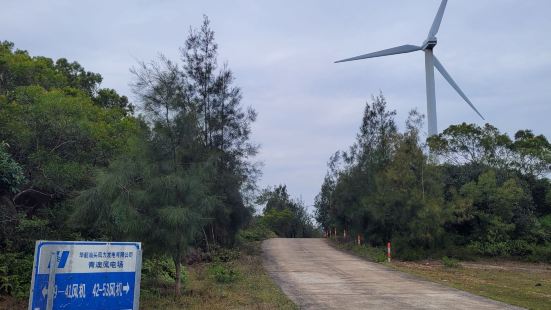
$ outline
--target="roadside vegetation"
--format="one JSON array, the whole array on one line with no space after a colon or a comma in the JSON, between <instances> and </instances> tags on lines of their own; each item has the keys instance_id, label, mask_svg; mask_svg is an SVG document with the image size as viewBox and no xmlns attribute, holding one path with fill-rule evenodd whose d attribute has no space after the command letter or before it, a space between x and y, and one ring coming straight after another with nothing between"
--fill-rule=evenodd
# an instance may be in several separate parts
<instances>
[{"instance_id":1,"label":"roadside vegetation","mask_svg":"<svg viewBox=\"0 0 551 310\"><path fill-rule=\"evenodd\" d=\"M291 198L288 193L285 185L280 185L275 187L264 189L257 199L257 205L264 206L262 215L257 218L256 223L264 228L274 232L276 236L288 238L302 238L321 237L321 232L313 223L311 217L308 213L304 204L301 200Z\"/></svg>"},{"instance_id":2,"label":"roadside vegetation","mask_svg":"<svg viewBox=\"0 0 551 310\"><path fill-rule=\"evenodd\" d=\"M297 309L293 302L287 298L267 274L262 265L260 245L260 241L254 241L275 236L273 232L259 227L244 230L239 236L241 245L231 249L217 248L203 258L203 262L190 265L185 271L182 295L175 296L172 289L175 279L170 274L159 276L158 267L154 267L147 272L144 280L153 282L143 283L141 295L141 309ZM159 263L167 270L173 268L169 259L165 259Z\"/></svg>"},{"instance_id":3,"label":"roadside vegetation","mask_svg":"<svg viewBox=\"0 0 551 310\"><path fill-rule=\"evenodd\" d=\"M551 145L545 136L536 134L528 130L519 130L511 137L489 124L482 126L465 123L451 126L424 143L422 137L423 117L414 111L410 113L402 132L395 122L396 112L388 109L385 98L381 95L366 104L362 123L356 141L348 151L338 151L329 160L327 174L315 202L316 219L327 235L343 237L347 241L356 241L375 247L385 246L388 241L392 243L392 256L406 260L451 258L501 257L533 261L551 262L551 183L548 177L551 172Z\"/></svg>"}]
</instances>

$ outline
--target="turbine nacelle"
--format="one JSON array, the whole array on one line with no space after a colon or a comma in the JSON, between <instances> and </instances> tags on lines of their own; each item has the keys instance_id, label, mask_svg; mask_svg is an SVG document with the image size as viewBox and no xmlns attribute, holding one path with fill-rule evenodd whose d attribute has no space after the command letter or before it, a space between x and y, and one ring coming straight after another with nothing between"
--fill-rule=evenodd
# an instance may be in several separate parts
<instances>
[{"instance_id":1,"label":"turbine nacelle","mask_svg":"<svg viewBox=\"0 0 551 310\"><path fill-rule=\"evenodd\" d=\"M430 49L432 50L437 44L437 38L435 37L428 39L422 44L421 49L424 50Z\"/></svg>"}]
</instances>

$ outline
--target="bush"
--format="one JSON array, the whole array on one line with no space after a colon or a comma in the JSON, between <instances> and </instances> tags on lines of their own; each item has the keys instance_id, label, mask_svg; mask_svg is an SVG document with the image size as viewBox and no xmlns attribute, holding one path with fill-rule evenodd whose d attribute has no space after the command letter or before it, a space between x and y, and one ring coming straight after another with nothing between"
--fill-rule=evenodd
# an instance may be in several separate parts
<instances>
[{"instance_id":1,"label":"bush","mask_svg":"<svg viewBox=\"0 0 551 310\"><path fill-rule=\"evenodd\" d=\"M551 213L547 215L542 217L538 219L539 223L540 228L541 226L542 235L542 239L543 239L548 242L551 242ZM551 197L551 190L549 196Z\"/></svg>"},{"instance_id":2,"label":"bush","mask_svg":"<svg viewBox=\"0 0 551 310\"><path fill-rule=\"evenodd\" d=\"M371 261L378 262L384 262L387 260L386 255L386 249L379 247L375 247L368 245L358 245L354 243L349 243L351 242L346 243L334 242L335 245L339 248L350 251L359 256Z\"/></svg>"},{"instance_id":3,"label":"bush","mask_svg":"<svg viewBox=\"0 0 551 310\"><path fill-rule=\"evenodd\" d=\"M153 257L145 259L142 266L142 277L144 285L152 288L157 287L166 288L170 288L174 285L176 277L176 271L172 259L163 256L161 257ZM187 272L185 270L184 266L181 267L181 278L182 288L186 285L188 278Z\"/></svg>"},{"instance_id":4,"label":"bush","mask_svg":"<svg viewBox=\"0 0 551 310\"><path fill-rule=\"evenodd\" d=\"M228 262L236 260L240 257L240 253L238 249L227 248L219 247L212 247L212 260L215 262Z\"/></svg>"},{"instance_id":5,"label":"bush","mask_svg":"<svg viewBox=\"0 0 551 310\"><path fill-rule=\"evenodd\" d=\"M278 236L274 232L264 225L260 223L257 223L252 226L239 232L237 237L241 244L242 243L257 241L262 241L270 238L274 238Z\"/></svg>"},{"instance_id":6,"label":"bush","mask_svg":"<svg viewBox=\"0 0 551 310\"><path fill-rule=\"evenodd\" d=\"M451 268L455 268L460 267L459 261L456 259L450 258L446 256L443 256L441 260L443 265L446 267Z\"/></svg>"},{"instance_id":7,"label":"bush","mask_svg":"<svg viewBox=\"0 0 551 310\"><path fill-rule=\"evenodd\" d=\"M510 255L515 256L526 256L531 255L534 251L534 245L527 242L528 241L522 240L513 240L509 242L509 251Z\"/></svg>"},{"instance_id":8,"label":"bush","mask_svg":"<svg viewBox=\"0 0 551 310\"><path fill-rule=\"evenodd\" d=\"M239 278L239 274L237 271L230 267L230 268L224 266L220 264L213 264L209 269L209 273L217 282L222 283L229 283L234 282Z\"/></svg>"},{"instance_id":9,"label":"bush","mask_svg":"<svg viewBox=\"0 0 551 310\"><path fill-rule=\"evenodd\" d=\"M533 253L527 258L532 261L551 263L551 243L535 246L533 249Z\"/></svg>"},{"instance_id":10,"label":"bush","mask_svg":"<svg viewBox=\"0 0 551 310\"><path fill-rule=\"evenodd\" d=\"M3 294L13 296L19 298L23 298L28 297L33 263L33 256L22 253L0 253L0 295Z\"/></svg>"},{"instance_id":11,"label":"bush","mask_svg":"<svg viewBox=\"0 0 551 310\"><path fill-rule=\"evenodd\" d=\"M475 241L468 244L467 248L472 251L479 255L486 256L508 256L510 253L510 247L508 242L483 242Z\"/></svg>"},{"instance_id":12,"label":"bush","mask_svg":"<svg viewBox=\"0 0 551 310\"><path fill-rule=\"evenodd\" d=\"M372 260L376 262L384 262L387 260L386 249L382 248L379 248L366 245L362 246L360 244L358 251L363 251L366 255L368 257Z\"/></svg>"},{"instance_id":13,"label":"bush","mask_svg":"<svg viewBox=\"0 0 551 310\"><path fill-rule=\"evenodd\" d=\"M505 257L509 256L526 257L530 255L534 252L535 245L531 244L524 240L508 240L510 241L492 242L478 242L480 241L471 242L467 247L468 249L473 251L477 254L484 256L501 256Z\"/></svg>"},{"instance_id":14,"label":"bush","mask_svg":"<svg viewBox=\"0 0 551 310\"><path fill-rule=\"evenodd\" d=\"M396 252L395 257L405 261L415 261L427 258L427 256L428 258L430 253L422 248L412 247L405 244L404 245L400 247L396 247Z\"/></svg>"}]
</instances>

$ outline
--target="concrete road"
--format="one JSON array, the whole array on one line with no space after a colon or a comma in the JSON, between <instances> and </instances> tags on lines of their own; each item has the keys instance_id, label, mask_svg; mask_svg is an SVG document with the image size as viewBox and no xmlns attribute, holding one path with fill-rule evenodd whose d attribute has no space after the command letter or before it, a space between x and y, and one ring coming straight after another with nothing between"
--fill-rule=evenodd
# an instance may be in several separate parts
<instances>
[{"instance_id":1,"label":"concrete road","mask_svg":"<svg viewBox=\"0 0 551 310\"><path fill-rule=\"evenodd\" d=\"M325 239L269 239L262 243L264 265L268 272L287 295L302 309L470 309L520 309L515 307L434 283L422 280L410 275L396 271L377 263L372 263L335 249L329 245Z\"/></svg>"}]
</instances>

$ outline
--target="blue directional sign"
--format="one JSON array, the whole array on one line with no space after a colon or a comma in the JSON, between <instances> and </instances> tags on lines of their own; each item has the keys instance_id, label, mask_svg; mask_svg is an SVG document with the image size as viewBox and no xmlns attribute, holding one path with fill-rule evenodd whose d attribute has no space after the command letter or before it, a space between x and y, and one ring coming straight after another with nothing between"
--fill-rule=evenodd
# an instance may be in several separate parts
<instances>
[{"instance_id":1,"label":"blue directional sign","mask_svg":"<svg viewBox=\"0 0 551 310\"><path fill-rule=\"evenodd\" d=\"M33 310L52 309L138 309L141 271L141 259L142 251L140 242L105 242L37 241L36 245L29 305L29 309Z\"/></svg>"}]
</instances>

